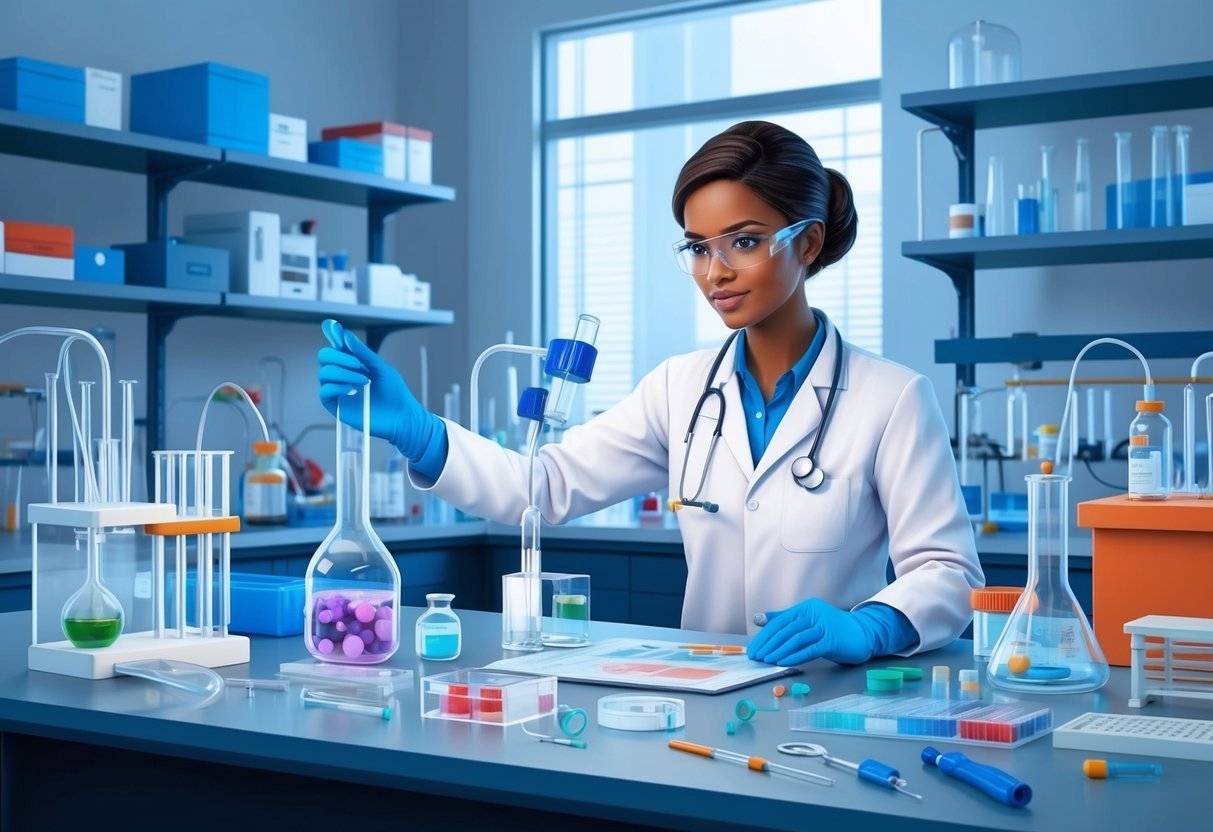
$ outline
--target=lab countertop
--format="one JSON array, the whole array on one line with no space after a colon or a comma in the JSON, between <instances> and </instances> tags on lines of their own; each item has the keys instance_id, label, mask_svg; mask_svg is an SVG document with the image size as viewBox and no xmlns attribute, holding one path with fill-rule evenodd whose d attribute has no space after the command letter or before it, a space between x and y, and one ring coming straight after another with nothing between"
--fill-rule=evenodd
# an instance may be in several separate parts
<instances>
[{"instance_id":1,"label":"lab countertop","mask_svg":"<svg viewBox=\"0 0 1213 832\"><path fill-rule=\"evenodd\" d=\"M420 662L406 645L388 664L415 670L413 688L398 693L391 721L302 707L297 692L260 691L250 700L242 689L229 690L207 708L159 707L159 686L133 677L91 681L25 670L29 613L0 614L0 731L27 737L79 739L93 745L158 755L167 782L176 760L239 767L246 800L260 799L255 780L279 772L410 793L399 801L402 819L428 798L484 802L491 829L493 806L522 807L671 829L882 830L996 829L1015 830L1196 829L1208 824L1201 795L1210 771L1209 764L1167 759L1163 778L1155 783L1089 781L1081 773L1082 760L1095 754L1053 748L1049 736L1012 750L910 740L790 732L786 713L761 712L729 737L723 727L741 696L770 705L770 682L722 695L685 694L688 727L671 733L627 733L596 727L597 698L620 689L560 682L558 701L589 712L585 751L543 743L526 736L517 725L507 728L421 719L417 693L422 676L486 664L505 656L499 646L500 616L463 610L464 653L455 663ZM1031 784L1035 794L1028 809L1011 809L921 763L918 754L929 743L1005 769ZM857 761L871 757L897 767L922 802L878 787L814 760L780 756L775 745L790 740L821 742L835 756ZM835 786L823 787L667 749L671 737L759 755L836 778ZM1096 694L1030 697L1054 708L1057 726L1086 711L1127 712L1128 671L1114 668L1110 684ZM272 678L280 662L306 658L300 638L253 638L251 663L220 669L224 676ZM863 690L865 667L840 667L823 660L810 664L798 680L810 683L812 703ZM630 637L740 643L742 638L593 622L591 638ZM907 685L913 693L929 684L931 666L972 667L971 643L960 640L946 648L894 663L924 667L927 681ZM1147 714L1209 718L1209 710L1168 701L1151 705ZM420 609L401 609L402 632L410 633ZM131 795L156 786L127 778ZM29 800L11 787L2 795L5 801ZM122 803L124 829L128 819L139 805ZM783 699L780 711L799 706L795 700ZM530 730L551 732L551 725L534 723ZM23 760L5 756L17 772Z\"/></svg>"}]
</instances>

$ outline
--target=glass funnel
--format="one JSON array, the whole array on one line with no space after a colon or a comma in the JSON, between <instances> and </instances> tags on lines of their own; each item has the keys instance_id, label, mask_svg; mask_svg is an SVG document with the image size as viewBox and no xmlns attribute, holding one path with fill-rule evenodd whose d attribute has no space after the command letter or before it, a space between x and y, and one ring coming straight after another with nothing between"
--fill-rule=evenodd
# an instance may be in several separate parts
<instances>
[{"instance_id":1,"label":"glass funnel","mask_svg":"<svg viewBox=\"0 0 1213 832\"><path fill-rule=\"evenodd\" d=\"M1103 686L1109 678L1108 665L1083 611L1072 591L1068 580L1069 486L1071 476L1039 474L1027 476L1029 533L1027 584L992 652L987 671L989 681L994 687L1018 692L1065 693L1093 691Z\"/></svg>"},{"instance_id":2,"label":"glass funnel","mask_svg":"<svg viewBox=\"0 0 1213 832\"><path fill-rule=\"evenodd\" d=\"M124 611L118 599L100 582L100 548L104 535L93 527L76 534L85 534L87 550L87 576L84 585L65 603L61 616L62 628L69 641L77 648L91 649L108 647L116 641L122 632L124 617Z\"/></svg>"},{"instance_id":3,"label":"glass funnel","mask_svg":"<svg viewBox=\"0 0 1213 832\"><path fill-rule=\"evenodd\" d=\"M350 427L340 418L354 408L362 426L369 426L369 384L356 395L340 399L336 424L337 470L337 523L310 560L306 575L306 605L305 644L315 659L352 664L372 664L387 661L399 647L398 602L402 580L395 562L371 526L369 507L369 435L364 428Z\"/></svg>"}]
</instances>

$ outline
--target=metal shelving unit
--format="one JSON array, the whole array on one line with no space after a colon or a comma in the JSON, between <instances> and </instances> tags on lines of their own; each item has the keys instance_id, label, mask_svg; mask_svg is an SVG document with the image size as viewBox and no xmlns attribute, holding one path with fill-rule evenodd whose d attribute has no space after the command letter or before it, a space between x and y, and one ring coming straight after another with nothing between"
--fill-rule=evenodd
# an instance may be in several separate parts
<instances>
[{"instance_id":1,"label":"metal shelving unit","mask_svg":"<svg viewBox=\"0 0 1213 832\"><path fill-rule=\"evenodd\" d=\"M0 109L0 153L142 175L147 180L147 238L152 241L166 236L168 196L180 182L193 181L366 208L368 253L372 262L383 261L385 220L403 207L454 201L455 190L444 186L404 182L362 173L124 131L110 130ZM0 274L0 298L6 303L142 313L147 316L148 403L153 410L147 421L149 447L159 447L164 439L166 338L182 318L201 316L317 323L327 317L338 317L351 327L367 329L369 345L376 349L388 334L405 328L453 324L454 314L449 310L408 311L213 292L177 290L131 285L109 285Z\"/></svg>"},{"instance_id":2,"label":"metal shelving unit","mask_svg":"<svg viewBox=\"0 0 1213 832\"><path fill-rule=\"evenodd\" d=\"M978 340L975 336L975 270L1154 261L1213 257L1213 225L1179 227L1055 233L968 239L903 242L902 255L938 268L950 277L958 296L958 338L936 342L936 361L956 364L958 384L972 387L977 363L1070 359L1088 340L1085 335ZM975 202L975 130L1122 115L1213 107L1213 65L1212 61L1161 67L908 94L902 96L902 109L940 127L953 145L958 164L958 202ZM1150 357L1188 356L1203 351L1213 339L1213 332L1116 335L1150 345Z\"/></svg>"}]
</instances>

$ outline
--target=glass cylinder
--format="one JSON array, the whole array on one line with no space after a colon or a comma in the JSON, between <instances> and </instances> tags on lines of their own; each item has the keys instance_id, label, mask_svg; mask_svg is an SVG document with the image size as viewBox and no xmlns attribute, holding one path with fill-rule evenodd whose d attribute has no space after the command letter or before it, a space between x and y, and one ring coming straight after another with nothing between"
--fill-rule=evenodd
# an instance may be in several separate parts
<instances>
[{"instance_id":1,"label":"glass cylinder","mask_svg":"<svg viewBox=\"0 0 1213 832\"><path fill-rule=\"evenodd\" d=\"M1151 180L1150 227L1166 227L1172 225L1172 188L1170 154L1170 130L1164 125L1156 125L1151 128Z\"/></svg>"},{"instance_id":2,"label":"glass cylinder","mask_svg":"<svg viewBox=\"0 0 1213 832\"><path fill-rule=\"evenodd\" d=\"M985 231L987 236L995 236L1007 234L1006 205L1006 199L1004 177L1004 160L1002 156L989 156L987 179L987 198L985 212Z\"/></svg>"},{"instance_id":3,"label":"glass cylinder","mask_svg":"<svg viewBox=\"0 0 1213 832\"><path fill-rule=\"evenodd\" d=\"M1069 499L1068 488L1071 478L1066 475L1027 475L1029 524L1027 584L994 648L987 670L988 681L996 688L1027 693L1071 693L1097 690L1105 684L1109 676L1108 665L1084 613L1070 587L1068 579Z\"/></svg>"},{"instance_id":4,"label":"glass cylinder","mask_svg":"<svg viewBox=\"0 0 1213 832\"><path fill-rule=\"evenodd\" d=\"M1173 129L1175 134L1174 187L1179 190L1173 203L1176 210L1173 219L1175 225L1187 225L1187 186L1190 170L1189 166L1190 140L1191 127L1184 125L1176 125Z\"/></svg>"},{"instance_id":5,"label":"glass cylinder","mask_svg":"<svg viewBox=\"0 0 1213 832\"><path fill-rule=\"evenodd\" d=\"M306 609L305 645L312 656L323 661L357 664L382 663L391 657L399 647L398 609L401 579L395 562L369 522L369 435L364 428L349 427L340 417L351 409L360 410L360 425L370 425L369 384L356 395L340 398L336 419L337 477L337 522L313 556L306 571Z\"/></svg>"},{"instance_id":6,"label":"glass cylinder","mask_svg":"<svg viewBox=\"0 0 1213 832\"><path fill-rule=\"evenodd\" d=\"M1054 232L1058 231L1057 224L1056 195L1053 174L1053 146L1046 145L1041 147L1041 180L1039 184L1040 190L1041 232Z\"/></svg>"},{"instance_id":7,"label":"glass cylinder","mask_svg":"<svg viewBox=\"0 0 1213 832\"><path fill-rule=\"evenodd\" d=\"M105 535L95 528L89 528L83 532L77 531L78 540L83 533L87 549L87 575L84 585L65 603L61 615L62 628L69 641L77 648L94 649L107 647L114 643L122 633L125 613L118 599L102 584L100 574L100 548Z\"/></svg>"},{"instance_id":8,"label":"glass cylinder","mask_svg":"<svg viewBox=\"0 0 1213 832\"><path fill-rule=\"evenodd\" d=\"M415 630L415 646L417 654L422 660L447 661L457 659L461 652L461 621L450 607L455 595L446 593L431 593L426 595L428 608L417 620Z\"/></svg>"},{"instance_id":9,"label":"glass cylinder","mask_svg":"<svg viewBox=\"0 0 1213 832\"><path fill-rule=\"evenodd\" d=\"M957 29L950 37L948 49L949 71L949 87L953 88L1018 81L1021 77L1021 51L1019 39L1011 29L994 23L978 20Z\"/></svg>"},{"instance_id":10,"label":"glass cylinder","mask_svg":"<svg viewBox=\"0 0 1213 832\"><path fill-rule=\"evenodd\" d=\"M1087 138L1077 138L1076 143L1076 168L1073 213L1073 231L1086 231L1091 230L1091 185L1090 160L1088 142Z\"/></svg>"},{"instance_id":11,"label":"glass cylinder","mask_svg":"<svg viewBox=\"0 0 1213 832\"><path fill-rule=\"evenodd\" d=\"M1135 202L1132 183L1131 132L1116 132L1116 211L1114 228L1123 229L1135 226Z\"/></svg>"},{"instance_id":12,"label":"glass cylinder","mask_svg":"<svg viewBox=\"0 0 1213 832\"><path fill-rule=\"evenodd\" d=\"M1129 428L1128 493L1130 499L1153 500L1166 499L1169 494L1172 480L1171 476L1172 431L1170 422L1164 414L1164 403L1160 401L1138 401L1136 405L1137 413Z\"/></svg>"}]
</instances>

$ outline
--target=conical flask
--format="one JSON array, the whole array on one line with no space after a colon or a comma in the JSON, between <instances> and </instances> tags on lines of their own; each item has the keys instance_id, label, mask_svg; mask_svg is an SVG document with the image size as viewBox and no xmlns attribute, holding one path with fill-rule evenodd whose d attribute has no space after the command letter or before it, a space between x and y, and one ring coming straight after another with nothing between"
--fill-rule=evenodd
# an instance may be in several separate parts
<instances>
[{"instance_id":1,"label":"conical flask","mask_svg":"<svg viewBox=\"0 0 1213 832\"><path fill-rule=\"evenodd\" d=\"M1027 476L1029 524L1027 584L994 648L987 670L988 679L993 687L1019 692L1068 693L1092 691L1102 687L1110 677L1108 665L1083 611L1072 592L1068 579L1068 488L1071 478L1063 475L1038 474Z\"/></svg>"},{"instance_id":2,"label":"conical flask","mask_svg":"<svg viewBox=\"0 0 1213 832\"><path fill-rule=\"evenodd\" d=\"M371 526L369 507L369 384L356 395L340 399L336 424L337 466L337 523L313 556L306 572L306 621L304 637L308 651L318 660L354 664L372 664L387 661L399 647L398 611L401 577L393 558ZM348 407L360 411L362 429L349 426L340 419Z\"/></svg>"},{"instance_id":3,"label":"conical flask","mask_svg":"<svg viewBox=\"0 0 1213 832\"><path fill-rule=\"evenodd\" d=\"M92 649L107 647L114 643L122 632L124 617L124 611L118 599L100 583L100 548L103 535L93 528L85 530L87 549L87 575L85 583L64 605L61 616L62 629L70 642L77 648Z\"/></svg>"}]
</instances>

